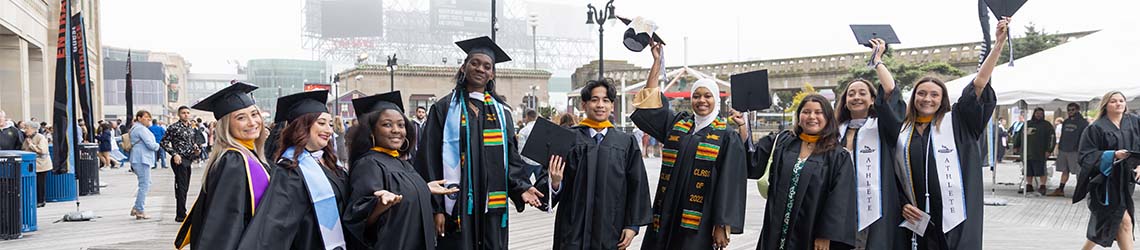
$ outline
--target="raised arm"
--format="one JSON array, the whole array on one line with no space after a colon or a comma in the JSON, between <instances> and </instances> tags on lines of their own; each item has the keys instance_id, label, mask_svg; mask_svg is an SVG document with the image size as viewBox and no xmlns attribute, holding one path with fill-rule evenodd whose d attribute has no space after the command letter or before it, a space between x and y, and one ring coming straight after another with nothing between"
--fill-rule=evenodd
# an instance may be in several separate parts
<instances>
[{"instance_id":1,"label":"raised arm","mask_svg":"<svg viewBox=\"0 0 1140 250\"><path fill-rule=\"evenodd\" d=\"M646 80L646 84L641 91L637 93L632 101L634 107L638 109L655 109L663 107L663 102L659 101L660 90L658 89L660 80L659 76L662 69L661 60L662 46L664 45L657 43L653 43L651 46L651 51L654 60Z\"/></svg>"},{"instance_id":2,"label":"raised arm","mask_svg":"<svg viewBox=\"0 0 1140 250\"><path fill-rule=\"evenodd\" d=\"M870 41L873 47L873 60L875 64L875 70L881 84L885 92L881 93L882 96L890 96L895 89L896 84L894 80L893 76L887 67L883 62L883 56L887 48L887 44L884 40L876 38Z\"/></svg>"},{"instance_id":3,"label":"raised arm","mask_svg":"<svg viewBox=\"0 0 1140 250\"><path fill-rule=\"evenodd\" d=\"M1007 40L1008 30L1008 26L1011 21L1010 17L1002 17L1002 20L997 23L996 40L993 48L982 64L976 77L973 82L975 92L975 96L981 96L982 92L987 84L989 83L991 76Z\"/></svg>"}]
</instances>

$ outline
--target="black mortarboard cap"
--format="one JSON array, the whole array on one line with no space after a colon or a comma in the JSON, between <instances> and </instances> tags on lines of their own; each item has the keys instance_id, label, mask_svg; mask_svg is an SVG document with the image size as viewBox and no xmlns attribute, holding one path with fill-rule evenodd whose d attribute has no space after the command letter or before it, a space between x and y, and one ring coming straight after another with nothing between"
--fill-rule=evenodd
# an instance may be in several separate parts
<instances>
[{"instance_id":1,"label":"black mortarboard cap","mask_svg":"<svg viewBox=\"0 0 1140 250\"><path fill-rule=\"evenodd\" d=\"M255 104L255 100L248 94L259 87L239 81L234 81L228 86L203 99L191 107L194 109L211 112L214 114L214 118L219 120L224 116L237 110L249 107Z\"/></svg>"},{"instance_id":2,"label":"black mortarboard cap","mask_svg":"<svg viewBox=\"0 0 1140 250\"><path fill-rule=\"evenodd\" d=\"M629 27L624 34L623 43L629 51L640 52L649 46L651 40L657 43L665 44L655 31L657 27L653 22L643 18L631 19L620 17L617 18Z\"/></svg>"},{"instance_id":3,"label":"black mortarboard cap","mask_svg":"<svg viewBox=\"0 0 1140 250\"><path fill-rule=\"evenodd\" d=\"M404 112L401 94L400 90L391 92L364 97L353 99L352 102L353 107L358 117L370 112L377 111L381 111L389 109L394 109L401 113Z\"/></svg>"},{"instance_id":4,"label":"black mortarboard cap","mask_svg":"<svg viewBox=\"0 0 1140 250\"><path fill-rule=\"evenodd\" d=\"M302 115L310 113L327 113L328 109L326 105L329 90L317 90L298 93L286 96L280 97L277 101L276 111L274 119L275 122L289 121L293 120Z\"/></svg>"},{"instance_id":5,"label":"black mortarboard cap","mask_svg":"<svg viewBox=\"0 0 1140 250\"><path fill-rule=\"evenodd\" d=\"M769 91L768 73L767 69L737 74L730 76L730 83L732 108L738 111L752 111L768 109L771 105L771 98Z\"/></svg>"},{"instance_id":6,"label":"black mortarboard cap","mask_svg":"<svg viewBox=\"0 0 1140 250\"><path fill-rule=\"evenodd\" d=\"M995 16L996 18L1001 19L1001 17L1012 17L1028 0L985 0L985 2L989 7L991 11Z\"/></svg>"},{"instance_id":7,"label":"black mortarboard cap","mask_svg":"<svg viewBox=\"0 0 1140 250\"><path fill-rule=\"evenodd\" d=\"M526 144L521 153L524 156L536 162L538 162L545 167L549 167L549 161L552 155L558 155L566 158L570 149L570 145L574 144L576 136L574 132L553 123L545 119L537 119L534 124Z\"/></svg>"},{"instance_id":8,"label":"black mortarboard cap","mask_svg":"<svg viewBox=\"0 0 1140 250\"><path fill-rule=\"evenodd\" d=\"M900 41L893 29L890 25L860 25L852 24L850 27L854 34L859 44L869 47L871 46L870 40L876 38L882 39L889 44L899 44Z\"/></svg>"},{"instance_id":9,"label":"black mortarboard cap","mask_svg":"<svg viewBox=\"0 0 1140 250\"><path fill-rule=\"evenodd\" d=\"M495 63L499 63L511 61L511 58L492 40L489 37L483 36L475 38L456 42L455 44L460 47L463 51L469 55L472 54L484 54L492 58Z\"/></svg>"}]
</instances>

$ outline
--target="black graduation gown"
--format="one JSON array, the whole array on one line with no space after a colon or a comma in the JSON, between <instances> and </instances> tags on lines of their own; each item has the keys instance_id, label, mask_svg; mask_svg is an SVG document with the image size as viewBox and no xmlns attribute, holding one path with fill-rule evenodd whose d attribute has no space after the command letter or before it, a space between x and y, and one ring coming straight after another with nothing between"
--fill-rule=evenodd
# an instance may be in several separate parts
<instances>
[{"instance_id":1,"label":"black graduation gown","mask_svg":"<svg viewBox=\"0 0 1140 250\"><path fill-rule=\"evenodd\" d=\"M941 249L982 249L983 207L983 194L982 175L983 153L980 146L989 120L996 106L996 94L988 83L979 98L976 94L973 84L969 84L963 90L961 97L951 108L954 133L964 186L966 211L966 220L948 232L942 233L942 202L940 184L927 185L925 176L931 180L938 181L937 171L926 172L925 162L936 162L932 146L926 153L927 159L923 160L922 153L925 143L930 143L932 124L921 134L916 131L913 134L908 154L912 156L909 165L914 177L909 180L903 180L903 185L912 185L913 195L918 199L913 203L921 210L927 211L924 196L926 187L930 188L930 210L931 219L924 237L929 239L918 238L919 244L939 244ZM902 195L904 202L909 202L910 194ZM901 231L910 232L909 228L897 228ZM907 175L895 172L901 178Z\"/></svg>"},{"instance_id":2,"label":"black graduation gown","mask_svg":"<svg viewBox=\"0 0 1140 250\"><path fill-rule=\"evenodd\" d=\"M831 240L831 249L848 249L854 247L857 230L855 167L848 152L838 147L829 151L816 153L808 157L801 170L789 220L784 249L814 249L814 240L818 238ZM802 141L795 135L787 130L777 134L769 135L759 140L755 146L756 150L749 155L750 178L760 178L768 164L769 155L773 160L769 174L769 184L768 197L766 201L763 225L757 249L778 249L784 223L784 219L795 165L799 158ZM772 148L775 139L777 144Z\"/></svg>"},{"instance_id":3,"label":"black graduation gown","mask_svg":"<svg viewBox=\"0 0 1140 250\"><path fill-rule=\"evenodd\" d=\"M271 175L271 180L262 198L255 215L249 223L243 235L238 249L265 249L269 250L286 249L308 249L321 250L325 249L315 211L302 171L299 167L295 168L289 168L280 164ZM329 181L335 194L339 211L344 211L349 187L345 182L346 173L339 169L334 171L327 168L321 167L325 176ZM346 243L350 247L355 243L348 234L348 230L344 230ZM354 247L348 249L359 249Z\"/></svg>"},{"instance_id":4,"label":"black graduation gown","mask_svg":"<svg viewBox=\"0 0 1140 250\"><path fill-rule=\"evenodd\" d=\"M202 189L179 231L179 236L175 239L177 244L178 238L185 238L191 249L215 250L238 249L240 240L255 212L251 208L252 203L250 186L247 174L247 165L246 158L236 151L228 151L223 153L208 172ZM269 171L268 164L261 163L262 167ZM190 233L188 238L181 236L185 233Z\"/></svg>"},{"instance_id":5,"label":"black graduation gown","mask_svg":"<svg viewBox=\"0 0 1140 250\"><path fill-rule=\"evenodd\" d=\"M349 205L343 217L347 228L346 235L350 234L359 239L370 249L416 250L436 248L436 232L431 201L431 194L424 179L414 169L410 163L379 152L369 151L353 163L349 180L353 190ZM403 196L402 200L380 215L373 225L367 225L367 219L379 200L372 194L381 189Z\"/></svg>"},{"instance_id":6,"label":"black graduation gown","mask_svg":"<svg viewBox=\"0 0 1140 250\"><path fill-rule=\"evenodd\" d=\"M731 226L731 234L742 234L745 216L747 171L744 143L736 131L728 129L720 137L720 152L714 167L710 172L711 183L704 184L714 188L704 188L702 215L698 231L682 227L682 206L690 201L690 197L684 197L684 192L667 192L660 205L661 215L659 232L654 233L651 227L643 232L644 237L642 249L711 249L713 242L713 226L727 225ZM672 179L666 190L683 190L696 184L692 175L698 146L713 130L714 126L710 125L694 133L688 133L679 138L676 161L671 172ZM654 109L637 109L630 117L637 127L660 142L666 142L669 133L680 119L692 119L693 115L689 112L673 113L668 107L668 103L661 95L663 107ZM655 196L661 196L660 189Z\"/></svg>"},{"instance_id":7,"label":"black graduation gown","mask_svg":"<svg viewBox=\"0 0 1140 250\"><path fill-rule=\"evenodd\" d=\"M1134 187L1132 180L1135 176L1133 169L1137 164L1134 158L1116 163L1111 163L1107 176L1102 173L1102 154L1107 151L1126 150L1140 150L1140 117L1125 114L1121 120L1119 129L1106 117L1102 117L1086 128L1082 135L1079 148L1082 171L1079 176L1077 188L1073 198L1074 204L1088 196L1088 206L1091 213L1086 235L1088 239L1104 247L1111 247L1116 238L1124 213L1129 212L1135 222L1135 208L1133 199Z\"/></svg>"},{"instance_id":8,"label":"black graduation gown","mask_svg":"<svg viewBox=\"0 0 1140 250\"><path fill-rule=\"evenodd\" d=\"M881 183L880 187L882 212L881 218L867 227L866 249L910 249L909 233L898 230L898 226L903 219L901 215L900 184L894 174L895 164L895 153L898 137L906 110L906 104L902 99L900 89L897 85L890 96L883 96L884 88L879 84L878 89L879 96L875 99L875 108L879 134L880 146L877 150L881 159L880 164ZM858 150L848 150L854 159L864 159ZM858 131L847 131L855 137L853 145L859 145ZM846 144L845 138L841 138L841 146Z\"/></svg>"},{"instance_id":9,"label":"black graduation gown","mask_svg":"<svg viewBox=\"0 0 1140 250\"><path fill-rule=\"evenodd\" d=\"M567 157L564 177L558 194L551 197L553 206L561 206L557 211L556 217L553 249L611 249L616 248L621 239L622 230L631 226L637 227L648 225L651 221L652 213L647 176L638 141L631 135L613 128L609 129L600 145L593 139L589 137L589 127L577 127L573 129L578 135Z\"/></svg>"},{"instance_id":10,"label":"black graduation gown","mask_svg":"<svg viewBox=\"0 0 1140 250\"><path fill-rule=\"evenodd\" d=\"M447 221L445 236L437 240L439 249L506 249L508 241L508 228L502 225L505 214L488 214L484 212L487 198L487 191L484 182L485 174L491 171L501 171L497 166L483 167L483 147L471 147L470 161L475 163L471 173L480 173L473 177L463 176L455 208L463 213L450 214ZM418 147L417 158L414 162L417 172L428 181L444 179L443 168L442 144L447 115L452 94L440 98L431 108ZM532 186L529 179L524 177L523 168L526 164L518 153L513 120L509 111L504 109L505 126L503 129L509 168L509 173L506 180L508 196L514 203L515 208L521 213L525 204L520 196ZM482 121L482 110L486 108L483 99L475 99L464 96L468 102L478 108L480 112L469 112L471 121ZM447 214L444 198L440 195L434 195L432 201L433 213ZM472 181L474 204L472 215L466 214L467 206L465 202L468 198L467 179ZM482 131L483 122L469 122L470 131ZM482 136L470 136L472 145L483 145ZM456 219L460 219L461 226L456 224ZM462 174L467 175L465 169ZM479 119L474 119L477 114Z\"/></svg>"}]
</instances>

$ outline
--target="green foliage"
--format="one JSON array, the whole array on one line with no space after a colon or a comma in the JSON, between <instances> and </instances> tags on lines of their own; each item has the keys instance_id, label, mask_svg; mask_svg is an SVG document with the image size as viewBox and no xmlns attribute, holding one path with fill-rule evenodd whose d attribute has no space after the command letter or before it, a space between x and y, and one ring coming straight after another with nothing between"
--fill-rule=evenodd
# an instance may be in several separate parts
<instances>
[{"instance_id":1,"label":"green foliage","mask_svg":"<svg viewBox=\"0 0 1140 250\"><path fill-rule=\"evenodd\" d=\"M884 57L883 62L891 72L896 84L904 91L911 89L916 81L923 77L930 76L938 77L946 81L966 75L968 73L953 66L946 62L929 62L917 64L902 62L890 56L889 52ZM849 74L839 80L839 86L835 92L837 96L845 92L846 84L857 79L862 79L870 81L877 84L881 84L874 69L867 67L858 66L849 69Z\"/></svg>"},{"instance_id":2,"label":"green foliage","mask_svg":"<svg viewBox=\"0 0 1140 250\"><path fill-rule=\"evenodd\" d=\"M1053 47L1063 43L1062 38L1056 34L1050 34L1038 29L1033 23L1030 23L1024 27L1025 29L1024 36L1020 38L1014 38L1012 42L1015 60ZM1001 56L998 63L1005 63L1009 62L1009 52L1010 46L1006 45L1003 49Z\"/></svg>"},{"instance_id":3,"label":"green foliage","mask_svg":"<svg viewBox=\"0 0 1140 250\"><path fill-rule=\"evenodd\" d=\"M557 110L553 107L548 106L544 106L542 107L538 107L536 111L539 115L539 116L551 119L557 114Z\"/></svg>"},{"instance_id":4,"label":"green foliage","mask_svg":"<svg viewBox=\"0 0 1140 250\"><path fill-rule=\"evenodd\" d=\"M793 113L797 109L800 102L808 95L817 93L814 87L809 83L805 83L804 87L798 92L794 96L788 106L784 111L786 113ZM785 119L791 119L789 117Z\"/></svg>"}]
</instances>

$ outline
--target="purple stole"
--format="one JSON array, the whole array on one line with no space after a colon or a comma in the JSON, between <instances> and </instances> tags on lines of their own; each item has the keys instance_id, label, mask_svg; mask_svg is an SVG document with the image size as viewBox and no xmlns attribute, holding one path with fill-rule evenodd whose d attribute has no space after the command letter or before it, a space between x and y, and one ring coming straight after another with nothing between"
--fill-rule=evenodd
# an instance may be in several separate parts
<instances>
[{"instance_id":1,"label":"purple stole","mask_svg":"<svg viewBox=\"0 0 1140 250\"><path fill-rule=\"evenodd\" d=\"M256 157L252 157L243 153L242 155L246 158L247 165L246 168L247 172L246 172L250 190L253 209L250 211L255 211L258 206L263 195L268 185L269 179L269 175L262 165ZM239 151L236 149L230 149L232 150Z\"/></svg>"}]
</instances>

